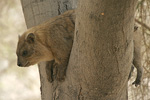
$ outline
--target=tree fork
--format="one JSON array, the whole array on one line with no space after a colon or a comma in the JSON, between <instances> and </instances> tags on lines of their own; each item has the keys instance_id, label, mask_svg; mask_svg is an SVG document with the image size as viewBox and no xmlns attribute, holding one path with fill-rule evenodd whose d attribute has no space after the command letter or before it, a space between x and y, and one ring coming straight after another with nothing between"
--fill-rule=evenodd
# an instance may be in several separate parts
<instances>
[{"instance_id":1,"label":"tree fork","mask_svg":"<svg viewBox=\"0 0 150 100\"><path fill-rule=\"evenodd\" d=\"M53 83L49 83L46 76L46 72L45 63L43 62L39 65L41 81L42 89L41 87L42 96L42 100L103 100L126 100L126 92L129 72L130 72L133 55L131 55L133 52L133 36L134 18L135 6L137 0L115 0L111 1L107 0L87 0L85 3L85 0L79 0L78 7L76 13L77 14L75 32L75 36L72 50L68 67L67 72L66 78L64 82L60 82L54 81ZM47 1L48 0L43 0L39 1L33 0L32 2L29 0L21 0L22 2L24 12L28 28L38 24L45 20L49 17L54 16L68 9L69 6L63 8L65 9L59 9L63 6L58 6L58 2L64 4L64 0L55 2L51 0ZM47 15L50 11L51 15ZM30 13L27 11L33 11ZM56 14L53 12L59 12ZM55 4L57 8L54 7ZM69 1L66 0L69 4Z\"/></svg>"}]
</instances>

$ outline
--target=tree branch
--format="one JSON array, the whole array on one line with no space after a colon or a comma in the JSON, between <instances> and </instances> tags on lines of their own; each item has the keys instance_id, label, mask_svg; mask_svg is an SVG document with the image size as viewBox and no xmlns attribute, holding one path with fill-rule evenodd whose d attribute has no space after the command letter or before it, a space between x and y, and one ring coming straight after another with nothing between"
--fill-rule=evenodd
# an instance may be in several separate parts
<instances>
[{"instance_id":1,"label":"tree branch","mask_svg":"<svg viewBox=\"0 0 150 100\"><path fill-rule=\"evenodd\" d=\"M150 27L144 23L140 21L137 19L135 19L135 23L136 22L150 31Z\"/></svg>"}]
</instances>

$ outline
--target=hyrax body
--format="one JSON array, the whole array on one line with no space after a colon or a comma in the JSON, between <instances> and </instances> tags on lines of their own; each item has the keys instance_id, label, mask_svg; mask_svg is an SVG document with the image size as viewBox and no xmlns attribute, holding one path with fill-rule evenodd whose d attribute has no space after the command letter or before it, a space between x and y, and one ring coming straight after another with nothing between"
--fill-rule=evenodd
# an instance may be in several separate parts
<instances>
[{"instance_id":1,"label":"hyrax body","mask_svg":"<svg viewBox=\"0 0 150 100\"><path fill-rule=\"evenodd\" d=\"M62 80L64 80L65 76L65 72L67 67L70 54L72 48L75 25L74 22L75 18L74 11L72 10L68 11L63 14L50 19L50 20L44 23L31 28L26 31L23 35L19 37L19 39L17 47L17 51L16 51L18 59L17 63L19 67L20 66L26 67L44 61L50 61L54 60L55 62L55 64L54 64L57 68L57 72L56 78L61 81ZM52 79L49 80L52 81Z\"/></svg>"},{"instance_id":2,"label":"hyrax body","mask_svg":"<svg viewBox=\"0 0 150 100\"><path fill-rule=\"evenodd\" d=\"M68 64L70 54L72 47L74 35L75 25L75 14L74 10L69 10L71 11L68 11L63 14L56 17L52 18L48 21L44 23L37 26L31 28L26 31L19 39L17 49L18 62L18 66L28 66L33 65L42 61L47 61L47 62L54 60L55 62L55 64L54 64L57 68L57 74L56 78L61 81L62 80L64 80L65 74L66 69ZM134 38L134 55L133 64L137 69L137 77L135 82L134 83L136 86L140 84L141 80L142 72L141 64L140 45L138 45L139 41L139 39ZM52 81L51 75L50 77L50 81ZM48 66L51 68L48 69L52 69L52 66ZM47 65L51 65L48 63L47 63Z\"/></svg>"}]
</instances>

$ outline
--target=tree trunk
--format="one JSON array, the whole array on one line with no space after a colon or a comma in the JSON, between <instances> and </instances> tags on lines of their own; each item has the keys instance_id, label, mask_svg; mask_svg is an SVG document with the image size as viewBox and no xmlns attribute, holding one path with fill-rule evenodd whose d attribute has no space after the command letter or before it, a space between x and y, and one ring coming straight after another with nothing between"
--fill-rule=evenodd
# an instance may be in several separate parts
<instances>
[{"instance_id":1,"label":"tree trunk","mask_svg":"<svg viewBox=\"0 0 150 100\"><path fill-rule=\"evenodd\" d=\"M77 14L75 36L70 63L68 68L68 72L67 76L71 77L69 71L76 71L73 75L72 80L74 79L74 84L78 84L81 90L80 93L85 100L127 100L127 89L128 77L133 57L133 38L134 20L135 6L137 0L86 0L86 3L84 0L80 0L76 13Z\"/></svg>"},{"instance_id":2,"label":"tree trunk","mask_svg":"<svg viewBox=\"0 0 150 100\"><path fill-rule=\"evenodd\" d=\"M61 82L54 81L52 84L47 81L46 75L45 63L40 63L40 70L42 100L126 100L127 90L126 92L127 87L128 77L131 67L133 56L133 34L135 5L137 0L85 0L81 0L78 4L78 8L76 12L77 14L75 34L73 46L68 67L65 81L61 83ZM26 21L28 28L38 24L50 17L61 13L65 11L68 7L72 7L70 1L67 2L67 8L62 1L56 0L48 0L50 1L43 0L37 1L39 0L32 0L32 2L29 0L22 0L22 3ZM63 10L59 8L64 7Z\"/></svg>"}]
</instances>

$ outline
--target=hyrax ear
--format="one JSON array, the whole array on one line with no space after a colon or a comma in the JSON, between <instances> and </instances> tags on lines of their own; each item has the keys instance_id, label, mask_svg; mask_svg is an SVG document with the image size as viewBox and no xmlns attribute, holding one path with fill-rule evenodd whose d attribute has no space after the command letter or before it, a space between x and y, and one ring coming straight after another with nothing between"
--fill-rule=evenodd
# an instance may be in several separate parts
<instances>
[{"instance_id":1,"label":"hyrax ear","mask_svg":"<svg viewBox=\"0 0 150 100\"><path fill-rule=\"evenodd\" d=\"M29 33L26 37L27 42L30 43L34 43L35 41L35 35L33 33Z\"/></svg>"}]
</instances>

